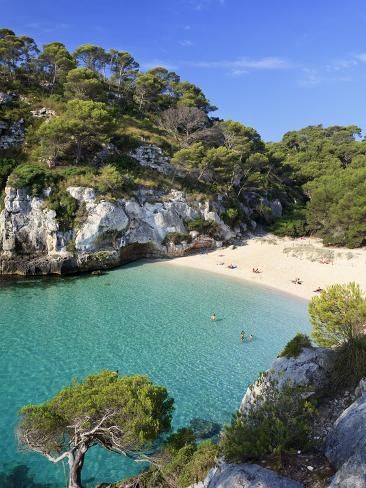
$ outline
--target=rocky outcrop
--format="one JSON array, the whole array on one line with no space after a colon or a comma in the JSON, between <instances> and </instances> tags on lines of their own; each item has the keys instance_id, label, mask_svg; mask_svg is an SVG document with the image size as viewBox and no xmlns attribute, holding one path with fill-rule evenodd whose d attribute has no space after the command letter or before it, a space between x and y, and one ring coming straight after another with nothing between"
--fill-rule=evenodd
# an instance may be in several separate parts
<instances>
[{"instance_id":1,"label":"rocky outcrop","mask_svg":"<svg viewBox=\"0 0 366 488\"><path fill-rule=\"evenodd\" d=\"M329 373L332 367L334 355L334 351L327 349L310 347L312 348L304 348L302 352L296 357L287 358L283 357L277 358L273 363L271 367L262 378L248 388L241 403L240 409L242 413L246 412L256 404L258 397L262 396L265 389L271 382L275 382L278 389L280 389L286 384L300 385L306 388L309 394L325 387L329 377Z\"/></svg>"},{"instance_id":2,"label":"rocky outcrop","mask_svg":"<svg viewBox=\"0 0 366 488\"><path fill-rule=\"evenodd\" d=\"M17 99L17 94L13 92L0 92L0 105L9 103Z\"/></svg>"},{"instance_id":3,"label":"rocky outcrop","mask_svg":"<svg viewBox=\"0 0 366 488\"><path fill-rule=\"evenodd\" d=\"M223 240L233 235L209 204L189 202L183 192L173 191L167 194L139 191L134 198L117 200L112 202L100 198L93 188L77 187L68 187L68 192L79 204L79 213L78 224L66 232L60 231L55 211L47 209L47 191L43 197L33 197L24 189L6 189L5 208L0 214L0 274L30 274L67 273L112 267L136 259L147 257L182 256L195 250L216 248L221 242L194 232L189 239L178 244L164 241L168 233L187 234L186 222L196 218L217 221Z\"/></svg>"},{"instance_id":4,"label":"rocky outcrop","mask_svg":"<svg viewBox=\"0 0 366 488\"><path fill-rule=\"evenodd\" d=\"M24 140L25 133L24 120L20 119L19 121L12 123L0 120L0 149L8 149L22 144Z\"/></svg>"},{"instance_id":5,"label":"rocky outcrop","mask_svg":"<svg viewBox=\"0 0 366 488\"><path fill-rule=\"evenodd\" d=\"M348 408L340 416L335 423L334 428L328 437L326 445L326 456L333 465L339 468L355 456L361 456L362 461L366 466L366 395L363 395L358 399Z\"/></svg>"},{"instance_id":6,"label":"rocky outcrop","mask_svg":"<svg viewBox=\"0 0 366 488\"><path fill-rule=\"evenodd\" d=\"M304 488L304 486L296 481L285 478L272 471L255 464L221 464L210 471L204 481L193 485L189 488Z\"/></svg>"},{"instance_id":7,"label":"rocky outcrop","mask_svg":"<svg viewBox=\"0 0 366 488\"><path fill-rule=\"evenodd\" d=\"M0 249L4 255L9 255L28 256L34 254L40 254L51 255L60 250L57 244L57 236L58 226L55 212L44 207L44 199L36 197L31 197L26 190L22 189L15 190L10 188L6 188L5 193L4 209L0 214Z\"/></svg>"},{"instance_id":8,"label":"rocky outcrop","mask_svg":"<svg viewBox=\"0 0 366 488\"><path fill-rule=\"evenodd\" d=\"M159 172L166 176L170 176L177 175L181 174L174 166L170 164L170 158L164 154L161 148L155 145L151 144L143 144L134 150L130 152L130 156L134 158L141 166L150 168Z\"/></svg>"},{"instance_id":9,"label":"rocky outcrop","mask_svg":"<svg viewBox=\"0 0 366 488\"><path fill-rule=\"evenodd\" d=\"M49 119L55 116L56 114L57 113L53 110L46 107L42 107L42 108L34 110L31 111L32 116L36 118Z\"/></svg>"},{"instance_id":10,"label":"rocky outcrop","mask_svg":"<svg viewBox=\"0 0 366 488\"><path fill-rule=\"evenodd\" d=\"M366 464L364 459L361 455L357 454L349 458L341 467L334 476L331 481L327 488L366 488Z\"/></svg>"}]
</instances>

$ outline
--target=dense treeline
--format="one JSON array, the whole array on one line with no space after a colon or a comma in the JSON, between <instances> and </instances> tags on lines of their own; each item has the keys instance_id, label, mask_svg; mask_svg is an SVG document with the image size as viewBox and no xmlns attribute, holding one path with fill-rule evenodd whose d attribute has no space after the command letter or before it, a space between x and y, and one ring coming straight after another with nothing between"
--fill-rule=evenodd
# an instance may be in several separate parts
<instances>
[{"instance_id":1,"label":"dense treeline","mask_svg":"<svg viewBox=\"0 0 366 488\"><path fill-rule=\"evenodd\" d=\"M234 225L254 219L264 224L270 224L272 218L268 202L278 197L285 209L285 216L273 225L273 230L279 234L296 236L310 234L320 235L327 244L354 246L365 245L366 227L366 194L365 190L366 144L361 138L361 130L354 126L325 128L314 126L285 134L281 142L265 144L256 130L230 120L223 121L210 115L215 109L200 88L189 82L180 80L179 75L160 66L144 72L130 53L88 44L80 45L72 54L61 42L51 42L40 48L31 37L17 35L9 29L0 29L0 91L17 93L18 97L0 107L0 120L9 125L21 119L25 125L25 140L21 147L2 150L0 170L1 191L10 175L12 185L29 185L35 193L45 184L55 187L53 202L59 217L73 207L64 191L69 184L93 185L102 193L114 197L132 191L136 186L165 187L174 186L189 191L208 195L221 194L226 209L222 216L227 223ZM143 142L157 144L172 156L172 163L187 176L170 179L138 166L127 156L128 152ZM50 117L33 117L30 112L44 107L50 111ZM249 201L256 209L249 219L246 209ZM56 203L62 199L67 203L66 209Z\"/></svg>"},{"instance_id":2,"label":"dense treeline","mask_svg":"<svg viewBox=\"0 0 366 488\"><path fill-rule=\"evenodd\" d=\"M296 182L303 191L303 199L308 202L305 207L301 205L293 206L286 218L276 225L277 230L285 234L301 235L308 234L315 234L323 238L325 244L344 245L351 247L357 247L366 244L366 141L361 139L361 129L355 126L341 127L337 126L326 128L319 126L310 126L299 131L286 133L281 142L271 145L283 162L291 167L291 172Z\"/></svg>"}]
</instances>

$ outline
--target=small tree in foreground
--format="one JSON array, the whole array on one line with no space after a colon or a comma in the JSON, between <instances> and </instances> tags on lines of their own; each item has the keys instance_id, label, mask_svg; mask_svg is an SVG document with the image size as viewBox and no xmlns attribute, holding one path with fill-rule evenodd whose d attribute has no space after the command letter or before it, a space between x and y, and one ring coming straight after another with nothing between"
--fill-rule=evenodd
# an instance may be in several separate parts
<instances>
[{"instance_id":1,"label":"small tree in foreground","mask_svg":"<svg viewBox=\"0 0 366 488\"><path fill-rule=\"evenodd\" d=\"M69 466L69 488L81 488L81 472L87 450L96 445L103 447L108 450L128 456L136 460L148 460L146 453L162 433L170 431L173 406L173 401L164 387L154 385L147 377L139 376L120 377L118 373L105 370L97 374L89 376L82 382L75 382L63 389L48 401L42 404L25 406L20 411L21 418L17 432L18 439L23 446L32 451L38 452L54 463L67 459Z\"/></svg>"},{"instance_id":2,"label":"small tree in foreground","mask_svg":"<svg viewBox=\"0 0 366 488\"><path fill-rule=\"evenodd\" d=\"M309 305L309 313L311 322L313 327L312 336L318 345L326 347L335 347L340 346L366 332L366 297L362 292L358 284L353 282L345 285L332 285L321 292L319 296L313 297Z\"/></svg>"}]
</instances>

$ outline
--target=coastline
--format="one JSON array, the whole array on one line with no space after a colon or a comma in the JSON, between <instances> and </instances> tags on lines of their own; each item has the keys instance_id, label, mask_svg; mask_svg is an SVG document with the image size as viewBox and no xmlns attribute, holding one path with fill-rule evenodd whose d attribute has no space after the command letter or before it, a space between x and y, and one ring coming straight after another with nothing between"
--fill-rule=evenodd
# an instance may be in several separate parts
<instances>
[{"instance_id":1,"label":"coastline","mask_svg":"<svg viewBox=\"0 0 366 488\"><path fill-rule=\"evenodd\" d=\"M354 281L358 283L362 289L366 291L366 248L355 249L324 247L319 239L311 238L301 238L297 239L281 238L269 234L264 236L256 236L249 239L242 245L235 248L231 246L213 251L206 254L198 254L175 258L165 261L169 266L182 266L216 273L225 276L243 280L275 289L302 299L309 300L318 294L313 291L319 288L324 288L332 284L342 284ZM291 281L298 277L302 283L297 285ZM229 264L237 265L235 269L228 269ZM260 273L253 273L253 268L258 268Z\"/></svg>"}]
</instances>

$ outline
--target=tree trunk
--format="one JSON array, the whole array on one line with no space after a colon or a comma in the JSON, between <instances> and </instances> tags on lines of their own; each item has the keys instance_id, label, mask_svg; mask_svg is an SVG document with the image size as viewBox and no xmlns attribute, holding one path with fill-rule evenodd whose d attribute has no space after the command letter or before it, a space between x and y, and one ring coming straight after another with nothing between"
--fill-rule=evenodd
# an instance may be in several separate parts
<instances>
[{"instance_id":1,"label":"tree trunk","mask_svg":"<svg viewBox=\"0 0 366 488\"><path fill-rule=\"evenodd\" d=\"M69 460L69 479L68 488L82 488L81 479L81 473L84 462L84 459L87 448L83 445L81 448L70 455Z\"/></svg>"}]
</instances>

